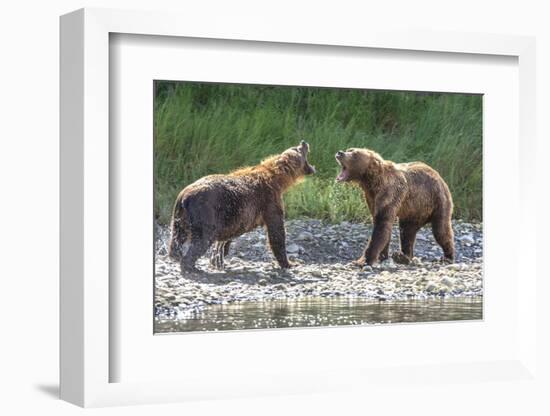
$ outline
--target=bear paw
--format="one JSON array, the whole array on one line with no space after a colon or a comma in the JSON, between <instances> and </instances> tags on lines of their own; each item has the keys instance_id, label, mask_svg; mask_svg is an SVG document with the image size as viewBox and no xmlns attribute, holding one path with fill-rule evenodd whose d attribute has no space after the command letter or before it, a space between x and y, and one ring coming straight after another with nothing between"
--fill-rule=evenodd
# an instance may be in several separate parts
<instances>
[{"instance_id":1,"label":"bear paw","mask_svg":"<svg viewBox=\"0 0 550 416\"><path fill-rule=\"evenodd\" d=\"M396 264L403 264L407 265L411 263L411 259L401 252L396 252L392 254L392 258Z\"/></svg>"}]
</instances>

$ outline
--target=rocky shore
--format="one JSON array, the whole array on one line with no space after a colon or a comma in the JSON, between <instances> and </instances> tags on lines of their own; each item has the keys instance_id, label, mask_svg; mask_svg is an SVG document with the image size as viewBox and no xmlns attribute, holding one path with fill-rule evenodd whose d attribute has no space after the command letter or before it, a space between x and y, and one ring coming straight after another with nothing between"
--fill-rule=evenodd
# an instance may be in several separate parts
<instances>
[{"instance_id":1,"label":"rocky shore","mask_svg":"<svg viewBox=\"0 0 550 416\"><path fill-rule=\"evenodd\" d=\"M297 265L287 271L278 268L266 243L265 231L261 228L237 238L233 243L223 271L212 269L209 264L209 253L199 260L197 265L201 272L180 275L179 265L166 256L166 247L170 233L166 227L157 226L155 274L155 316L160 319L182 319L209 305L237 302L300 298L310 296L330 297L341 296L385 301L392 300L479 296L483 293L482 267L483 241L481 224L453 222L457 256L455 264L446 264L439 261L443 253L433 238L429 227L425 227L418 233L414 261L408 265L396 264L391 258L375 267L357 268L349 263L359 256L371 232L371 225L342 222L334 225L326 224L318 220L295 220L287 222L287 249L290 259ZM399 250L399 230L394 226L390 254Z\"/></svg>"},{"instance_id":2,"label":"rocky shore","mask_svg":"<svg viewBox=\"0 0 550 416\"><path fill-rule=\"evenodd\" d=\"M363 224L342 223L333 225L316 220L296 220L287 222L287 237L289 258L297 265L289 270L280 270L266 245L265 231L260 228L234 240L223 272L209 267L209 253L199 260L197 265L201 272L180 275L179 265L166 256L166 247L170 233L166 227L157 227L155 274L155 316L159 319L182 319L207 306L235 302L300 298L308 296L333 297L337 296L358 297L380 301L445 297L481 296L483 292L482 268L483 241L481 224L454 222L457 259L453 265L440 262L442 251L433 238L429 227L425 227L418 233L414 261L408 265L396 264L391 258L375 267L357 268L349 263L359 256L372 230L371 226ZM399 250L399 230L394 226L390 254Z\"/></svg>"}]
</instances>

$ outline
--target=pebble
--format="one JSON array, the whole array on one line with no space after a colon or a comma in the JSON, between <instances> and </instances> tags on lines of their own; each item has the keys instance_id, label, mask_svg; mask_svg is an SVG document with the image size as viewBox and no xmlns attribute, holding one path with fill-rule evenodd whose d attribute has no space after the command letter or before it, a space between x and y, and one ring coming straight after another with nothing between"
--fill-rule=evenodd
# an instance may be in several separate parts
<instances>
[{"instance_id":1,"label":"pebble","mask_svg":"<svg viewBox=\"0 0 550 416\"><path fill-rule=\"evenodd\" d=\"M454 285L454 283L453 279L452 279L447 276L443 276L441 279L441 284L450 288Z\"/></svg>"},{"instance_id":2,"label":"pebble","mask_svg":"<svg viewBox=\"0 0 550 416\"><path fill-rule=\"evenodd\" d=\"M300 246L299 246L296 244L293 243L287 246L287 252L290 253L298 253L300 250Z\"/></svg>"},{"instance_id":3,"label":"pebble","mask_svg":"<svg viewBox=\"0 0 550 416\"><path fill-rule=\"evenodd\" d=\"M433 292L437 289L437 285L435 283L431 282L429 282L426 286L425 288L426 292Z\"/></svg>"},{"instance_id":4,"label":"pebble","mask_svg":"<svg viewBox=\"0 0 550 416\"><path fill-rule=\"evenodd\" d=\"M312 241L314 238L312 233L306 231L302 231L297 237L296 240L299 241Z\"/></svg>"},{"instance_id":5,"label":"pebble","mask_svg":"<svg viewBox=\"0 0 550 416\"><path fill-rule=\"evenodd\" d=\"M469 244L474 244L475 242L473 235L474 234L466 234L464 235L463 235L458 238L462 243Z\"/></svg>"}]
</instances>

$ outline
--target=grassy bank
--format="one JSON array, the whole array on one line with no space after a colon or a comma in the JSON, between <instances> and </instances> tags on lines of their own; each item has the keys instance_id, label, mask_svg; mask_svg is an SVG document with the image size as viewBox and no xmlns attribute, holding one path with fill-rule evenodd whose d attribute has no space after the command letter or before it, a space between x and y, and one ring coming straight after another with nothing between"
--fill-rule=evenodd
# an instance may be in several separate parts
<instances>
[{"instance_id":1,"label":"grassy bank","mask_svg":"<svg viewBox=\"0 0 550 416\"><path fill-rule=\"evenodd\" d=\"M330 89L158 82L156 88L155 111L155 141L156 199L155 214L161 223L168 223L173 203L179 190L199 178L208 174L228 172L240 166L256 164L262 159L297 144L302 137L311 144L310 161L319 172L285 194L287 218L312 217L334 221L363 221L369 214L358 189L348 185L333 183L338 171L334 158L335 151L352 147L366 147L378 151L384 158L399 162L421 160L438 170L450 187L455 203L455 217L467 220L480 220L482 209L482 96L455 94L437 94Z\"/></svg>"}]
</instances>

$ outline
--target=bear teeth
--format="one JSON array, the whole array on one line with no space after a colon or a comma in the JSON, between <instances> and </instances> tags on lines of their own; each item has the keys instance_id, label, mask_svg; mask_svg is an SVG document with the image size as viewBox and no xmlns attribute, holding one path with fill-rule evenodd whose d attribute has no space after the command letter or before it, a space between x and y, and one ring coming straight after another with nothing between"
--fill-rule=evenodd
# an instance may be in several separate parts
<instances>
[{"instance_id":1,"label":"bear teeth","mask_svg":"<svg viewBox=\"0 0 550 416\"><path fill-rule=\"evenodd\" d=\"M348 174L347 169L343 168L342 169L342 170L338 176L336 177L336 181L340 182L343 181L347 180Z\"/></svg>"}]
</instances>

